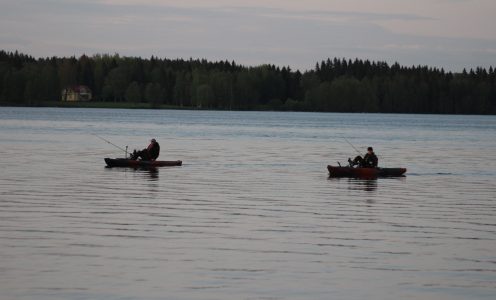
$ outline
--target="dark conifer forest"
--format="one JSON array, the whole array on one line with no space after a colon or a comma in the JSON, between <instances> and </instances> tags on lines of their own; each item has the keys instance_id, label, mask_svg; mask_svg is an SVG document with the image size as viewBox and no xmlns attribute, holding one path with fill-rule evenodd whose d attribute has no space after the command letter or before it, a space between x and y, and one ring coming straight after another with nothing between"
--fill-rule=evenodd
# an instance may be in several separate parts
<instances>
[{"instance_id":1,"label":"dark conifer forest","mask_svg":"<svg viewBox=\"0 0 496 300\"><path fill-rule=\"evenodd\" d=\"M87 85L92 91L94 102L125 103L145 103L153 107L174 107L233 110L262 110L340 112L423 113L448 114L496 114L496 71L493 67L467 70L459 73L447 72L441 69L424 66L405 66L365 60L328 59L316 64L314 69L303 72L286 67L267 65L249 67L226 61L211 62L204 59L181 59L122 57L118 55L101 55L61 58L38 58L16 52L0 51L0 104L5 105L40 106L60 101L62 89L76 85Z\"/></svg>"}]
</instances>

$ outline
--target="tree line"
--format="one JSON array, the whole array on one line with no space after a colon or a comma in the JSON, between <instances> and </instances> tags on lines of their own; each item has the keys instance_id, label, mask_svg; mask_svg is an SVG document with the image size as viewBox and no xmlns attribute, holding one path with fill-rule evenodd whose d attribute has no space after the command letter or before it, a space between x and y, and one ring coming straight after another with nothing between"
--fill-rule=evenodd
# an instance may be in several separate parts
<instances>
[{"instance_id":1,"label":"tree line","mask_svg":"<svg viewBox=\"0 0 496 300\"><path fill-rule=\"evenodd\" d=\"M52 101L60 101L62 89L75 85L86 85L92 89L93 101L112 102L149 103L153 107L164 105L210 109L252 110L259 109L305 111L340 112L425 113L452 114L496 114L496 71L493 67L464 70L460 73L446 72L442 69L420 66L407 67L395 64L365 60L328 59L316 64L315 68L304 72L268 64L254 67L243 66L229 61L208 61L204 59L168 59L153 57L147 59L106 54L93 56L36 58L16 52L0 51L0 103L33 106Z\"/></svg>"}]
</instances>

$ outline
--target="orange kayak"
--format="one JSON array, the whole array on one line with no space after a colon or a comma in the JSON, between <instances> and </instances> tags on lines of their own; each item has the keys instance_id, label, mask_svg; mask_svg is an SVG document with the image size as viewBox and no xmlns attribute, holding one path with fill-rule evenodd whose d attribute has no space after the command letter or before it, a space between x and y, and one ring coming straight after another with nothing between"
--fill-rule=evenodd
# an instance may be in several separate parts
<instances>
[{"instance_id":1,"label":"orange kayak","mask_svg":"<svg viewBox=\"0 0 496 300\"><path fill-rule=\"evenodd\" d=\"M395 177L404 176L407 170L406 168L359 168L361 167L356 168L348 167L334 166L328 165L327 168L331 177L345 177L366 178L389 177Z\"/></svg>"}]
</instances>

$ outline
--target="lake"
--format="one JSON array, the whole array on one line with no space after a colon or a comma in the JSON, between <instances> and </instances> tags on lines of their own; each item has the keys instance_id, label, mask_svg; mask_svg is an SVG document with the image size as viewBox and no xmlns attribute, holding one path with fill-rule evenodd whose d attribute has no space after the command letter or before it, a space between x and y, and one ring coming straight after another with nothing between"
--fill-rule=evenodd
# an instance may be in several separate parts
<instances>
[{"instance_id":1,"label":"lake","mask_svg":"<svg viewBox=\"0 0 496 300\"><path fill-rule=\"evenodd\" d=\"M200 111L34 108L0 108L0 299L176 299L180 300L203 299L374 299L495 299L496 292L496 116L466 116ZM343 137L365 152L366 146L374 146L380 166L409 168L405 178L373 180L329 179L326 166L347 160L357 154ZM103 158L124 157L123 152L93 135L102 136L120 147L145 148L152 137L161 144L161 160L183 160L183 166L148 170L105 168Z\"/></svg>"}]
</instances>

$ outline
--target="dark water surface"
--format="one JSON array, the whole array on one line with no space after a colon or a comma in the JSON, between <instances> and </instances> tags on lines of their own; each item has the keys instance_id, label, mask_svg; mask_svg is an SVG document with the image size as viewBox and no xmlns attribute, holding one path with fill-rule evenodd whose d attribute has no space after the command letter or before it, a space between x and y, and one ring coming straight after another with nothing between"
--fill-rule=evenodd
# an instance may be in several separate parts
<instances>
[{"instance_id":1,"label":"dark water surface","mask_svg":"<svg viewBox=\"0 0 496 300\"><path fill-rule=\"evenodd\" d=\"M180 111L31 108L0 108L0 299L365 299L496 299L496 120L495 116L461 116ZM356 154L340 136L344 136L361 149L370 145L375 147L382 166L408 168L407 178L370 180L328 179L326 166ZM118 145L141 149L153 136L161 143L161 159L185 161L182 167L162 168L157 171L104 168L103 157L121 157L123 153L92 135L102 135Z\"/></svg>"}]
</instances>

